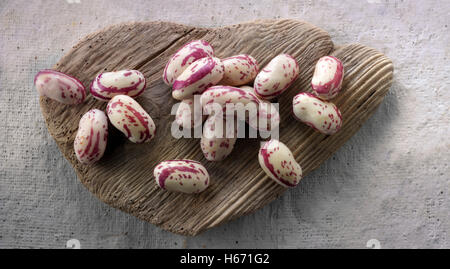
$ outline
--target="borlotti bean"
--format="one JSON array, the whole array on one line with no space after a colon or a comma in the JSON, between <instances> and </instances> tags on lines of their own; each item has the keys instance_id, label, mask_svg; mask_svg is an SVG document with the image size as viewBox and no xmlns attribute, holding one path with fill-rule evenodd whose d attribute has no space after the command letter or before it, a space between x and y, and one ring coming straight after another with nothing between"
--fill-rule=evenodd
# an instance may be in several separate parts
<instances>
[{"instance_id":1,"label":"borlotti bean","mask_svg":"<svg viewBox=\"0 0 450 269\"><path fill-rule=\"evenodd\" d=\"M154 177L158 186L165 190L190 194L193 193L199 193L205 190L209 186L210 180L209 175L205 167L199 162L191 160L169 160L159 163L154 170Z\"/></svg>"},{"instance_id":2,"label":"borlotti bean","mask_svg":"<svg viewBox=\"0 0 450 269\"><path fill-rule=\"evenodd\" d=\"M111 124L127 136L130 141L134 143L142 143L150 141L155 136L156 130L155 124L152 119L144 109L132 98L126 95L116 95L108 102L107 109L107 114Z\"/></svg>"},{"instance_id":3,"label":"borlotti bean","mask_svg":"<svg viewBox=\"0 0 450 269\"><path fill-rule=\"evenodd\" d=\"M227 128L226 122L226 118L219 116L211 115L205 122L203 126L203 131L202 136L200 141L201 149L206 159L210 161L221 161L225 159L232 151L234 147L235 143L237 139L237 125L234 119L231 118L233 126L232 128ZM221 122L222 126L219 126L219 121Z\"/></svg>"},{"instance_id":4,"label":"borlotti bean","mask_svg":"<svg viewBox=\"0 0 450 269\"><path fill-rule=\"evenodd\" d=\"M254 80L259 70L257 61L251 56L246 54L237 55L223 59L221 60L224 65L224 75L222 81L219 83L223 85L238 86L243 85L248 83Z\"/></svg>"},{"instance_id":5,"label":"borlotti bean","mask_svg":"<svg viewBox=\"0 0 450 269\"><path fill-rule=\"evenodd\" d=\"M257 117L257 121L251 117L249 118L248 122L251 127L262 131L270 131L273 129L278 127L280 122L280 115L277 109L274 105L273 103L266 101L261 101L261 102L258 107ZM257 123L257 126L254 125Z\"/></svg>"},{"instance_id":6,"label":"borlotti bean","mask_svg":"<svg viewBox=\"0 0 450 269\"><path fill-rule=\"evenodd\" d=\"M257 114L254 119L251 115L247 121L249 125L253 128L258 130L269 131L279 126L280 121L280 117L279 112L275 106L269 101L263 99L259 99L260 103L259 104ZM254 93L254 88L249 86L241 86L240 88L247 91ZM266 120L266 125L262 124L264 117Z\"/></svg>"},{"instance_id":7,"label":"borlotti bean","mask_svg":"<svg viewBox=\"0 0 450 269\"><path fill-rule=\"evenodd\" d=\"M191 97L195 94L200 94L208 88L212 86L217 84L223 77L224 72L224 68L223 64L219 58L213 57L206 57L198 60L192 63L182 74L178 76L173 84L172 89L172 95L174 99L181 100L186 99Z\"/></svg>"},{"instance_id":8,"label":"borlotti bean","mask_svg":"<svg viewBox=\"0 0 450 269\"><path fill-rule=\"evenodd\" d=\"M86 91L84 85L77 79L64 73L52 70L43 70L38 72L34 79L34 83L36 88L40 95L45 96L61 103L70 105L83 103L86 95Z\"/></svg>"},{"instance_id":9,"label":"borlotti bean","mask_svg":"<svg viewBox=\"0 0 450 269\"><path fill-rule=\"evenodd\" d=\"M300 93L293 98L293 112L296 119L303 122L318 131L325 134L330 135L335 133L340 130L342 123L342 117L340 111L337 106L330 102L324 101L310 93Z\"/></svg>"},{"instance_id":10,"label":"borlotti bean","mask_svg":"<svg viewBox=\"0 0 450 269\"><path fill-rule=\"evenodd\" d=\"M287 54L281 54L272 59L259 73L255 79L254 84L255 93L259 97L263 99L269 100L274 98L279 95L287 89L297 78L299 74L299 66L296 60L291 56Z\"/></svg>"},{"instance_id":11,"label":"borlotti bean","mask_svg":"<svg viewBox=\"0 0 450 269\"><path fill-rule=\"evenodd\" d=\"M192 129L197 127L201 125L206 117L206 115L202 115L202 110L200 107L199 112L200 113L196 113L194 105L194 99L192 96L191 98L185 99L181 102L176 112L176 117L175 115L176 123L180 126L184 128L182 129ZM200 106L200 102L198 105Z\"/></svg>"},{"instance_id":12,"label":"borlotti bean","mask_svg":"<svg viewBox=\"0 0 450 269\"><path fill-rule=\"evenodd\" d=\"M99 160L103 155L107 144L108 132L108 121L107 117L103 111L97 109L93 109L85 113L80 120L78 130L74 142L74 149L77 159L84 164L90 164Z\"/></svg>"},{"instance_id":13,"label":"borlotti bean","mask_svg":"<svg viewBox=\"0 0 450 269\"><path fill-rule=\"evenodd\" d=\"M211 58L214 54L213 49L209 43L205 41L201 40L195 40L188 43L178 50L169 60L165 67L163 74L163 80L167 85L172 86L173 83L180 74L188 68L190 64L199 59L210 56Z\"/></svg>"},{"instance_id":14,"label":"borlotti bean","mask_svg":"<svg viewBox=\"0 0 450 269\"><path fill-rule=\"evenodd\" d=\"M291 152L287 146L278 140L272 139L264 144L260 149L258 157L260 165L266 174L271 178L277 183L285 187L294 187L298 184L302 177L302 170L301 166L297 163Z\"/></svg>"},{"instance_id":15,"label":"borlotti bean","mask_svg":"<svg viewBox=\"0 0 450 269\"><path fill-rule=\"evenodd\" d=\"M226 104L230 103L233 104L242 103L244 106L250 103L255 103L256 109L260 101L257 96L252 93L252 92L235 87L229 86L214 86L209 88L202 94L200 98L200 102L205 112L209 113L213 112L214 107L213 104L217 104L221 106L224 111L226 107Z\"/></svg>"},{"instance_id":16,"label":"borlotti bean","mask_svg":"<svg viewBox=\"0 0 450 269\"><path fill-rule=\"evenodd\" d=\"M142 94L146 86L146 81L144 75L140 72L136 70L122 70L118 71L101 73L93 80L90 86L90 91L92 96L97 99L101 101L109 101L113 97L117 95L127 95L134 98Z\"/></svg>"},{"instance_id":17,"label":"borlotti bean","mask_svg":"<svg viewBox=\"0 0 450 269\"><path fill-rule=\"evenodd\" d=\"M332 56L325 56L320 58L316 65L311 84L312 88L316 94L318 96L322 99L328 100L334 98L338 94L341 89L343 79L344 75L344 70L342 62L338 59Z\"/></svg>"}]
</instances>

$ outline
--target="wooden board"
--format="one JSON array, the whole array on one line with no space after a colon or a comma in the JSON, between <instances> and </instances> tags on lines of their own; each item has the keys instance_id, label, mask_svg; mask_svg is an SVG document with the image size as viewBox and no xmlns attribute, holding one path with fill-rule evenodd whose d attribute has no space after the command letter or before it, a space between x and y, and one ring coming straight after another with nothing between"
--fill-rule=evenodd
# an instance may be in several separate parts
<instances>
[{"instance_id":1,"label":"wooden board","mask_svg":"<svg viewBox=\"0 0 450 269\"><path fill-rule=\"evenodd\" d=\"M81 116L91 108L105 109L106 104L88 96L86 102L77 106L66 106L44 97L40 100L42 112L49 131L56 141L65 158L71 163L84 186L101 200L110 205L172 232L187 235L194 235L228 221L253 212L280 196L286 190L267 177L260 167L257 158L260 143L258 139L239 139L232 154L224 161L215 163L206 161L200 149L199 139L176 139L171 136L170 127L174 118L171 114L172 105L177 102L171 96L171 89L163 83L161 75L168 58L181 46L191 40L202 39L212 43L218 58L243 53L250 54L256 58L262 67L278 54L289 53L300 62L300 78L279 98L281 119L279 139L291 149L306 175L326 160L356 132L381 103L392 82L394 66L388 58L376 50L357 44L336 47L326 32L305 22L285 19L281 20L264 20L218 28L198 28L165 22L137 22L114 25L85 37L55 65L54 69L70 74L78 78L87 86L98 72L125 69L138 69L144 74L148 82L146 91L137 100L151 116L157 125L157 136L148 144L132 144L121 133L110 126L110 134L105 156L96 164L89 166L78 164L73 149L73 143ZM296 122L291 114L293 96L299 92L311 90L310 83L315 63L321 57L331 54L343 60L345 72L342 92L334 101L341 110L344 124L336 135L328 136L316 132L302 123ZM198 196L167 192L158 188L153 177L153 169L159 161L181 158L195 159L203 163L211 175L211 186Z\"/></svg>"}]
</instances>

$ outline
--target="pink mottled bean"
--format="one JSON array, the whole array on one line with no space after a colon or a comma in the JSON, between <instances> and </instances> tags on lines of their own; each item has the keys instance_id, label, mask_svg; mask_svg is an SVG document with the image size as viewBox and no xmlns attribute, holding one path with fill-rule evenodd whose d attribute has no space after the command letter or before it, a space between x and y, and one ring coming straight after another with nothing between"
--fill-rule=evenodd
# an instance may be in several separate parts
<instances>
[{"instance_id":1,"label":"pink mottled bean","mask_svg":"<svg viewBox=\"0 0 450 269\"><path fill-rule=\"evenodd\" d=\"M186 44L173 55L169 60L165 67L163 74L163 80L167 85L172 86L177 77L183 73L193 62L199 59L206 57L212 57L214 54L213 48L211 46L208 42L201 40L195 40Z\"/></svg>"},{"instance_id":2,"label":"pink mottled bean","mask_svg":"<svg viewBox=\"0 0 450 269\"><path fill-rule=\"evenodd\" d=\"M130 141L134 143L144 143L149 141L156 135L156 126L152 119L146 111L132 98L126 95L116 95L108 102L107 109L107 114L111 124L127 136Z\"/></svg>"},{"instance_id":3,"label":"pink mottled bean","mask_svg":"<svg viewBox=\"0 0 450 269\"><path fill-rule=\"evenodd\" d=\"M320 58L316 65L311 84L312 88L317 96L324 100L328 100L333 98L340 92L344 75L344 71L342 62L338 59L332 56L325 56Z\"/></svg>"},{"instance_id":4,"label":"pink mottled bean","mask_svg":"<svg viewBox=\"0 0 450 269\"><path fill-rule=\"evenodd\" d=\"M258 64L256 60L252 56L245 54L240 54L242 55L237 55L223 59L221 60L224 65L224 70L225 70L223 78L220 84L224 85L237 86L243 85L248 83L254 80L259 70Z\"/></svg>"},{"instance_id":5,"label":"pink mottled bean","mask_svg":"<svg viewBox=\"0 0 450 269\"><path fill-rule=\"evenodd\" d=\"M266 131L270 131L273 129L278 127L280 122L280 117L279 112L275 106L269 101L263 99L259 99L258 111L254 118L250 116L247 120L247 123L253 128L259 130ZM241 86L240 88L247 91L254 93L254 88L249 86ZM261 124L265 121L262 119L265 119L266 124Z\"/></svg>"},{"instance_id":6,"label":"pink mottled bean","mask_svg":"<svg viewBox=\"0 0 450 269\"><path fill-rule=\"evenodd\" d=\"M108 121L107 117L103 111L97 109L93 109L86 112L80 120L79 127L74 142L74 149L77 159L84 164L90 164L99 160L103 155L106 148L108 136Z\"/></svg>"},{"instance_id":7,"label":"pink mottled bean","mask_svg":"<svg viewBox=\"0 0 450 269\"><path fill-rule=\"evenodd\" d=\"M221 161L225 159L232 151L234 146L237 139L237 125L235 120L231 118L233 125L232 127L228 128L227 127L225 118L212 115L208 118L204 124L202 136L200 141L201 149L205 157L209 161Z\"/></svg>"},{"instance_id":8,"label":"pink mottled bean","mask_svg":"<svg viewBox=\"0 0 450 269\"><path fill-rule=\"evenodd\" d=\"M224 71L224 67L220 59L213 57L206 57L198 60L192 63L182 74L178 76L173 84L172 89L172 95L174 99L181 100L186 99L191 97L195 94L200 94L208 88L218 83L222 79Z\"/></svg>"},{"instance_id":9,"label":"pink mottled bean","mask_svg":"<svg viewBox=\"0 0 450 269\"><path fill-rule=\"evenodd\" d=\"M291 56L287 54L281 54L272 59L259 73L255 79L254 83L254 87L256 95L263 99L269 100L274 98L284 92L297 78L299 74L299 66L296 60Z\"/></svg>"},{"instance_id":10,"label":"pink mottled bean","mask_svg":"<svg viewBox=\"0 0 450 269\"><path fill-rule=\"evenodd\" d=\"M270 131L279 126L280 122L280 115L276 107L272 103L265 101L261 101L261 103L259 104L256 118L250 117L247 122L252 128L257 129L261 131Z\"/></svg>"},{"instance_id":11,"label":"pink mottled bean","mask_svg":"<svg viewBox=\"0 0 450 269\"><path fill-rule=\"evenodd\" d=\"M86 96L86 92L85 88L81 82L77 79L64 73L52 70L42 70L35 75L34 83L36 88L40 95L45 96L61 103L70 105L79 104L84 102Z\"/></svg>"},{"instance_id":12,"label":"pink mottled bean","mask_svg":"<svg viewBox=\"0 0 450 269\"><path fill-rule=\"evenodd\" d=\"M204 120L206 119L206 115L202 115L202 109L200 103L197 105L200 106L198 113L196 113L194 105L194 98L189 98L182 101L177 109L175 119L177 124L185 129L192 129L197 127L201 125Z\"/></svg>"},{"instance_id":13,"label":"pink mottled bean","mask_svg":"<svg viewBox=\"0 0 450 269\"><path fill-rule=\"evenodd\" d=\"M293 156L292 153L287 146L278 140L273 139L263 144L259 151L258 158L260 165L266 174L276 182L282 186L287 187L295 187L300 181L302 177L302 169Z\"/></svg>"},{"instance_id":14,"label":"pink mottled bean","mask_svg":"<svg viewBox=\"0 0 450 269\"><path fill-rule=\"evenodd\" d=\"M293 98L293 112L296 119L304 123L318 131L325 134L330 135L334 134L339 131L342 125L342 117L340 111L335 104L327 101L322 100L312 94L308 93L300 93Z\"/></svg>"},{"instance_id":15,"label":"pink mottled bean","mask_svg":"<svg viewBox=\"0 0 450 269\"><path fill-rule=\"evenodd\" d=\"M191 160L170 160L159 163L154 169L154 178L159 187L166 190L176 192L189 193L187 194L199 193L205 190L209 186L210 182L209 174L204 166L199 162Z\"/></svg>"},{"instance_id":16,"label":"pink mottled bean","mask_svg":"<svg viewBox=\"0 0 450 269\"><path fill-rule=\"evenodd\" d=\"M101 73L93 80L90 86L90 91L92 96L97 99L101 101L109 101L113 97L117 95L127 95L134 98L142 94L145 89L146 85L146 80L143 74L136 70L122 70L118 71Z\"/></svg>"},{"instance_id":17,"label":"pink mottled bean","mask_svg":"<svg viewBox=\"0 0 450 269\"><path fill-rule=\"evenodd\" d=\"M221 106L224 111L227 103L235 104L242 103L244 106L251 103L258 105L260 101L259 101L258 97L251 92L236 87L226 86L218 86L214 86L209 88L202 94L200 98L200 102L202 106L207 113L212 113L213 104L217 104Z\"/></svg>"}]
</instances>

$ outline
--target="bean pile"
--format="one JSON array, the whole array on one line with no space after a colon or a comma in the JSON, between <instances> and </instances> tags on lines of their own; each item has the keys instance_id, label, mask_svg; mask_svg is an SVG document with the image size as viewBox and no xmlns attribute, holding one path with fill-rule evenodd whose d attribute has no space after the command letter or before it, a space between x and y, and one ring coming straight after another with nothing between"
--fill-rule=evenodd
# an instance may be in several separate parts
<instances>
[{"instance_id":1,"label":"bean pile","mask_svg":"<svg viewBox=\"0 0 450 269\"><path fill-rule=\"evenodd\" d=\"M253 128L259 130L271 130L278 127L281 120L278 110L271 101L287 90L297 79L300 73L300 68L296 59L288 54L281 54L275 57L261 70L256 59L250 55L241 54L222 59L215 57L213 48L207 41L195 40L181 47L169 60L163 71L162 78L165 83L172 88L172 98L181 101L176 112L175 122L184 129L193 129L204 125L200 145L206 161L222 161L230 155L236 142L238 129L237 124L231 126L227 125L227 117L234 117L238 120L244 120ZM75 154L80 163L90 165L101 159L106 149L108 137L108 121L119 130L133 143L146 143L156 136L156 125L150 116L135 99L143 93L147 86L145 76L137 70L119 70L119 71L99 73L92 81L89 88L90 94L99 101L108 102L106 112L94 108L82 116L74 142ZM330 101L338 95L342 87L344 72L342 61L332 56L326 56L318 59L311 82L312 93L302 91L293 98L292 109L294 118L324 134L331 135L339 131L342 125L342 116L337 106ZM198 161L184 159L163 161L154 167L154 178L158 186L164 190L186 193L198 193L204 191L210 184L210 177L205 167ZM258 159L263 171L277 183L285 187L295 187L302 179L302 169L295 159L290 149L283 143L275 139L271 139L262 144L259 150ZM78 105L86 100L86 89L79 80L67 74L52 70L42 70L36 76L34 82L39 94L67 105ZM227 112L228 104L254 105L257 111L256 115L245 115L241 117ZM194 115L194 95L200 95L199 104L205 114ZM261 118L266 118L263 125L254 123L261 123ZM222 128L217 129L217 122Z\"/></svg>"}]
</instances>

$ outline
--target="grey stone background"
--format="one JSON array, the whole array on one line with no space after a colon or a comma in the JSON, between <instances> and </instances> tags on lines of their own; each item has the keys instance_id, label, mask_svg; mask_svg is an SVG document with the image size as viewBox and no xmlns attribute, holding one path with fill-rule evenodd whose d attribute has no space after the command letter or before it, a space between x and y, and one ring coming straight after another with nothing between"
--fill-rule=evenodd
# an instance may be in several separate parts
<instances>
[{"instance_id":1,"label":"grey stone background","mask_svg":"<svg viewBox=\"0 0 450 269\"><path fill-rule=\"evenodd\" d=\"M89 1L85 0L23 1L2 1L0 6L0 248L65 248L68 239L78 239L82 248L357 248L365 248L369 239L379 240L381 248L450 248L450 173L448 165L450 161L449 117L450 83L449 44L450 2L446 0L436 1L365 0L355 1L224 1ZM328 31L337 44L359 42L382 51L395 62L395 79L392 89L376 112L353 138L320 168L305 178L297 188L288 191L279 199L255 213L206 232L196 237L186 237L172 234L105 205L84 188L48 133L39 108L37 93L33 86L33 78L39 69L49 68L83 36L111 24L125 21L164 20L192 25L213 27L253 20L260 18L294 18L308 21Z\"/></svg>"}]
</instances>

